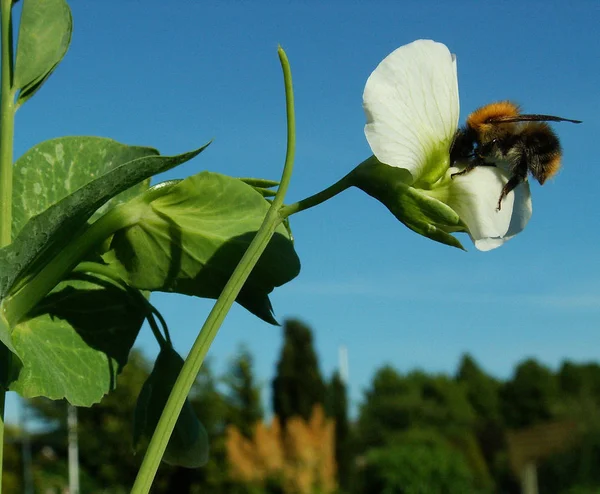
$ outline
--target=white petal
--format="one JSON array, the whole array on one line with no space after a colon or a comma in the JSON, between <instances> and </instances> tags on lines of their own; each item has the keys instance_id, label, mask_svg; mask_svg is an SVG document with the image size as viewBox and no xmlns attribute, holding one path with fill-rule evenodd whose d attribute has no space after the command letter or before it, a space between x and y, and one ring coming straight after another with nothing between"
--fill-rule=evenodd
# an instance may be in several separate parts
<instances>
[{"instance_id":1,"label":"white petal","mask_svg":"<svg viewBox=\"0 0 600 494\"><path fill-rule=\"evenodd\" d=\"M532 213L532 203L529 182L524 182L514 189L515 199L514 197L513 212L508 230L503 240L506 241L513 237L524 229L531 217Z\"/></svg>"},{"instance_id":2,"label":"white petal","mask_svg":"<svg viewBox=\"0 0 600 494\"><path fill-rule=\"evenodd\" d=\"M415 180L423 174L427 155L442 144L449 147L458 126L459 106L456 60L445 45L429 40L419 40L395 50L381 62L368 79L363 96L363 104L367 119L365 133L373 153L380 161L389 165L407 169Z\"/></svg>"},{"instance_id":3,"label":"white petal","mask_svg":"<svg viewBox=\"0 0 600 494\"><path fill-rule=\"evenodd\" d=\"M477 249L481 251L487 251L499 247L519 233L524 229L532 215L532 201L528 182L524 182L517 186L510 195L514 194L514 199L511 218L508 230L504 236L500 237L490 237L478 239L472 238Z\"/></svg>"},{"instance_id":4,"label":"white petal","mask_svg":"<svg viewBox=\"0 0 600 494\"><path fill-rule=\"evenodd\" d=\"M497 205L502 189L510 177L509 173L497 167L477 167L470 172L452 179L447 186L447 202L459 215L468 228L470 235L478 250L490 250L501 245L523 229L531 216L531 198L528 183L521 184L504 198L500 212L496 210ZM450 173L457 171L457 168L451 168Z\"/></svg>"}]
</instances>

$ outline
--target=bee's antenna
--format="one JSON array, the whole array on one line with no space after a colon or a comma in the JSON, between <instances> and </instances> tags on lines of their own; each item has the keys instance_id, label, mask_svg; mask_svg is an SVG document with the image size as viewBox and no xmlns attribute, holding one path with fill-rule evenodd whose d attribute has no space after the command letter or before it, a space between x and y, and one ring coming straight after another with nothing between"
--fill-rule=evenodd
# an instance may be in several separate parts
<instances>
[{"instance_id":1,"label":"bee's antenna","mask_svg":"<svg viewBox=\"0 0 600 494\"><path fill-rule=\"evenodd\" d=\"M583 121L564 118L555 116L538 114L520 114L522 115L510 116L503 116L493 117L489 119L489 123L514 123L524 121L540 121L569 122L579 124Z\"/></svg>"}]
</instances>

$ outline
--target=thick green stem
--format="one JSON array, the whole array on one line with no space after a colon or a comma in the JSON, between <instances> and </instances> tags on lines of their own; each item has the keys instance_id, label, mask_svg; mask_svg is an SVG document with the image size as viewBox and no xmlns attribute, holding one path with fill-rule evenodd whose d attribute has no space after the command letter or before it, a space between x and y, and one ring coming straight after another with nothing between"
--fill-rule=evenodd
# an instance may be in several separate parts
<instances>
[{"instance_id":1,"label":"thick green stem","mask_svg":"<svg viewBox=\"0 0 600 494\"><path fill-rule=\"evenodd\" d=\"M95 222L84 230L49 263L5 302L5 316L10 325L15 325L73 269L85 256L92 248L98 245L116 231L136 222L137 218L124 212L123 207L117 206L109 211Z\"/></svg>"},{"instance_id":2,"label":"thick green stem","mask_svg":"<svg viewBox=\"0 0 600 494\"><path fill-rule=\"evenodd\" d=\"M0 62L1 66L0 97L0 248L10 244L11 240L12 216L12 181L14 122L14 91L12 87L13 54L12 49L12 21L11 16L12 0L0 0L0 41L1 47ZM4 435L4 416L5 390L0 388L0 491L1 493ZM4 347L3 352L9 351Z\"/></svg>"},{"instance_id":3,"label":"thick green stem","mask_svg":"<svg viewBox=\"0 0 600 494\"><path fill-rule=\"evenodd\" d=\"M1 0L0 9L1 21L1 78L0 101L0 247L8 245L11 241L12 214L13 162L14 114L14 91L12 87L12 69L13 65L12 42L12 25L11 12L12 0Z\"/></svg>"},{"instance_id":4,"label":"thick green stem","mask_svg":"<svg viewBox=\"0 0 600 494\"><path fill-rule=\"evenodd\" d=\"M150 442L142 464L131 492L133 494L148 494L168 442L182 408L210 346L227 314L244 284L270 240L276 228L281 223L282 218L279 212L291 177L295 148L295 129L294 106L291 73L288 60L281 46L278 51L284 76L286 99L288 138L286 160L279 188L271 206L267 213L259 230L242 258L215 304L203 326L187 358L170 395Z\"/></svg>"}]
</instances>

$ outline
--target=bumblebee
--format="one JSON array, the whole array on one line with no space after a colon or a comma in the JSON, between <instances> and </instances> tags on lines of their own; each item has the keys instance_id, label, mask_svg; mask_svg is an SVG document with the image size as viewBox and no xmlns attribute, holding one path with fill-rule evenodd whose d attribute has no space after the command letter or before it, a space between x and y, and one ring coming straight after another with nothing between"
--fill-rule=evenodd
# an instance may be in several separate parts
<instances>
[{"instance_id":1,"label":"bumblebee","mask_svg":"<svg viewBox=\"0 0 600 494\"><path fill-rule=\"evenodd\" d=\"M452 178L468 173L478 166L496 166L501 165L507 167L511 176L503 188L497 206L497 212L501 209L503 199L531 173L542 186L546 180L556 174L561 164L562 151L558 137L545 121L581 123L581 121L568 119L549 115L533 114L522 114L518 105L508 101L502 101L483 106L469 115L465 126L456 132L450 152L452 166L464 166L464 169L451 175Z\"/></svg>"}]
</instances>

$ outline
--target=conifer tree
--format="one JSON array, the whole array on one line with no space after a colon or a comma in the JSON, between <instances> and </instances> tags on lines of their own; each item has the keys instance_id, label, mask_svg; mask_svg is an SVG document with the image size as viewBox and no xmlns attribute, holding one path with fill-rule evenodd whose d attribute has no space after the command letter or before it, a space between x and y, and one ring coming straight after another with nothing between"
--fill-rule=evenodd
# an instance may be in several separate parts
<instances>
[{"instance_id":1,"label":"conifer tree","mask_svg":"<svg viewBox=\"0 0 600 494\"><path fill-rule=\"evenodd\" d=\"M253 429L256 423L263 419L263 408L261 402L260 387L256 382L253 369L253 358L247 348L242 347L230 366L229 371L225 378L225 381L228 387L229 423L236 426L241 433L248 438L252 437Z\"/></svg>"},{"instance_id":2,"label":"conifer tree","mask_svg":"<svg viewBox=\"0 0 600 494\"><path fill-rule=\"evenodd\" d=\"M346 386L339 373L335 372L328 386L327 399L327 411L329 416L335 420L335 453L337 468L338 483L344 492L348 492L350 485L351 464L352 458L350 430L348 416L348 402Z\"/></svg>"},{"instance_id":3,"label":"conifer tree","mask_svg":"<svg viewBox=\"0 0 600 494\"><path fill-rule=\"evenodd\" d=\"M463 384L469 400L481 423L500 420L500 399L499 395L500 387L499 383L481 369L473 358L466 353L462 358L459 367L456 378L457 381Z\"/></svg>"},{"instance_id":4,"label":"conifer tree","mask_svg":"<svg viewBox=\"0 0 600 494\"><path fill-rule=\"evenodd\" d=\"M311 415L314 405L319 404L324 405L325 387L319 368L318 361L313 345L312 334L310 328L297 320L287 320L284 325L284 343L277 366L277 372L272 384L273 396L273 410L283 423L292 416L299 416L307 420Z\"/></svg>"}]
</instances>

